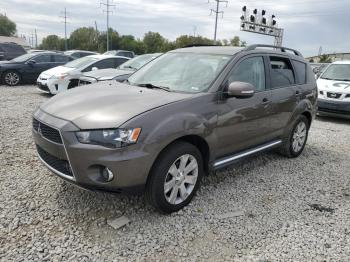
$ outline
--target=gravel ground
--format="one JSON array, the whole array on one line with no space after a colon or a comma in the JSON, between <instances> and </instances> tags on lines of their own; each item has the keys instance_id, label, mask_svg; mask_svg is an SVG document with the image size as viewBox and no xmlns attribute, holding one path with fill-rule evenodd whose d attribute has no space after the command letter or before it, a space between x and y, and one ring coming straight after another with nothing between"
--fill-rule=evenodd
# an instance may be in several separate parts
<instances>
[{"instance_id":1,"label":"gravel ground","mask_svg":"<svg viewBox=\"0 0 350 262\"><path fill-rule=\"evenodd\" d=\"M0 261L138 261L142 260L177 261L196 261L200 260L219 261L350 261L350 122L326 118L317 119L313 124L307 146L303 154L298 159L287 159L274 153L265 153L240 163L205 179L201 189L190 205L178 213L166 216L158 214L147 204L142 196L134 197L82 190L63 181L50 173L37 159L31 136L31 114L38 105L47 100L47 96L38 93L33 86L10 88L0 86ZM113 230L105 220L124 215L132 221L120 230Z\"/></svg>"}]
</instances>

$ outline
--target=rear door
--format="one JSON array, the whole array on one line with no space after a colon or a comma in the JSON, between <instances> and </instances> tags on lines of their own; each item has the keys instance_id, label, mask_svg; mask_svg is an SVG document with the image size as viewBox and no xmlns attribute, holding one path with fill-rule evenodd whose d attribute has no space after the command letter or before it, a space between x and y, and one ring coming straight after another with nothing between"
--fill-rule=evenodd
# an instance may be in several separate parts
<instances>
[{"instance_id":1,"label":"rear door","mask_svg":"<svg viewBox=\"0 0 350 262\"><path fill-rule=\"evenodd\" d=\"M52 57L52 64L53 62L54 66L58 66L63 65L70 61L69 57L65 56L66 55L57 54L53 54Z\"/></svg>"},{"instance_id":2,"label":"rear door","mask_svg":"<svg viewBox=\"0 0 350 262\"><path fill-rule=\"evenodd\" d=\"M291 60L286 56L279 56L273 55L268 57L268 67L270 75L271 81L271 91L272 99L271 108L273 116L271 120L271 127L273 128L273 132L274 136L280 136L283 132L297 105L297 103L300 99L301 92L300 88L296 83L296 76Z\"/></svg>"},{"instance_id":3,"label":"rear door","mask_svg":"<svg viewBox=\"0 0 350 262\"><path fill-rule=\"evenodd\" d=\"M234 66L224 83L226 87L231 83L236 81L243 82L247 82L255 86L255 94L249 98L238 98L232 97L222 100L218 106L218 121L216 130L218 141L218 157L225 156L269 141L271 129L270 123L271 117L271 91L267 88L270 84L266 68L266 59L261 55L251 55L243 58Z\"/></svg>"}]
</instances>

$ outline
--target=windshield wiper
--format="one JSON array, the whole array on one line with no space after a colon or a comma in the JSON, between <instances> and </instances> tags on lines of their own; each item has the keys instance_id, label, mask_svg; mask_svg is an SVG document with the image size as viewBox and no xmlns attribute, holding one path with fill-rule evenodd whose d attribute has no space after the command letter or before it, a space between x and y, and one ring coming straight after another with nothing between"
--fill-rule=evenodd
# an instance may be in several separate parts
<instances>
[{"instance_id":1,"label":"windshield wiper","mask_svg":"<svg viewBox=\"0 0 350 262\"><path fill-rule=\"evenodd\" d=\"M145 87L151 89L161 89L166 91L171 92L169 87L160 86L154 85L150 83L145 83L147 84L138 84L137 86L141 87Z\"/></svg>"}]
</instances>

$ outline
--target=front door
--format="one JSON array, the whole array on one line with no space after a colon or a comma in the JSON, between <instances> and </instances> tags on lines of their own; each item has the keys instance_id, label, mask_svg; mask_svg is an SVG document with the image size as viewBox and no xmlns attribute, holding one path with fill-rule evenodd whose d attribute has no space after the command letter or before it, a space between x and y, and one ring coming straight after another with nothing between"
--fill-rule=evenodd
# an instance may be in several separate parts
<instances>
[{"instance_id":1,"label":"front door","mask_svg":"<svg viewBox=\"0 0 350 262\"><path fill-rule=\"evenodd\" d=\"M231 97L224 99L219 102L218 108L217 139L218 137L217 157L222 157L266 142L270 139L271 125L270 127L271 92L267 87L269 80L266 73L265 62L263 56L251 56L243 58L239 61L229 74L225 83L226 86L233 82L246 82L252 84L255 88L255 94L249 98L239 98Z\"/></svg>"}]
</instances>

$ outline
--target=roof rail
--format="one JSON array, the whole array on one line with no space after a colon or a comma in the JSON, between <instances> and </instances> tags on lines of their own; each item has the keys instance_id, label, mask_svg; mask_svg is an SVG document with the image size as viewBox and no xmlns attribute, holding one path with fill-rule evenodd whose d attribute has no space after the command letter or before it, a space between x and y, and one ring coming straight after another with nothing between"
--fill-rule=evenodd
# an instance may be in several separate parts
<instances>
[{"instance_id":1,"label":"roof rail","mask_svg":"<svg viewBox=\"0 0 350 262\"><path fill-rule=\"evenodd\" d=\"M286 52L286 50L292 51L296 56L301 56L302 58L302 54L298 51L290 48L275 46L271 45L259 44L254 44L256 45L251 45L245 48L245 51L249 51L254 50L260 47L271 48L275 49L279 49L282 52Z\"/></svg>"},{"instance_id":2,"label":"roof rail","mask_svg":"<svg viewBox=\"0 0 350 262\"><path fill-rule=\"evenodd\" d=\"M210 44L191 44L187 45L181 48L199 47L209 47L214 46L218 46L220 45Z\"/></svg>"}]
</instances>

